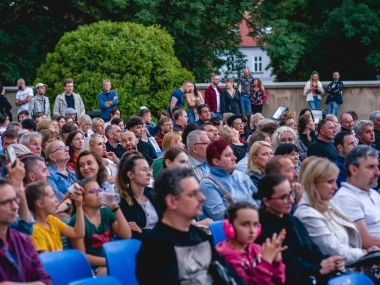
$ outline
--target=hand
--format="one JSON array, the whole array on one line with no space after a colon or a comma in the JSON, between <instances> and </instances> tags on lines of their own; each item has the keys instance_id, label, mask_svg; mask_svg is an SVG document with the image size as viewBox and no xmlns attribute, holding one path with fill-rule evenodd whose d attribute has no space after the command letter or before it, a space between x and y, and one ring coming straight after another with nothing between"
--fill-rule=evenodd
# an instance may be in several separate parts
<instances>
[{"instance_id":1,"label":"hand","mask_svg":"<svg viewBox=\"0 0 380 285\"><path fill-rule=\"evenodd\" d=\"M366 250L369 252L376 251L380 250L379 249L379 247L377 246L372 246Z\"/></svg>"},{"instance_id":2,"label":"hand","mask_svg":"<svg viewBox=\"0 0 380 285\"><path fill-rule=\"evenodd\" d=\"M285 238L286 234L286 230L284 229L283 228L279 234L278 239L281 243L282 245L282 243ZM275 261L277 262L281 262L282 260L282 253L283 252L279 251L276 256L274 260Z\"/></svg>"},{"instance_id":3,"label":"hand","mask_svg":"<svg viewBox=\"0 0 380 285\"><path fill-rule=\"evenodd\" d=\"M11 182L14 187L18 187L22 186L22 182L25 177L25 172L24 163L23 163L17 158L16 162L14 167L12 169L11 163L8 163L6 167L7 167L7 171L8 173L7 177Z\"/></svg>"},{"instance_id":4,"label":"hand","mask_svg":"<svg viewBox=\"0 0 380 285\"><path fill-rule=\"evenodd\" d=\"M116 160L117 158L117 157L114 152L105 152L105 156L112 161Z\"/></svg>"},{"instance_id":5,"label":"hand","mask_svg":"<svg viewBox=\"0 0 380 285\"><path fill-rule=\"evenodd\" d=\"M267 262L272 263L277 256L277 254L282 252L283 250L287 249L287 246L282 247L282 242L285 236L285 229L283 229L277 237L276 233L273 234L272 239L267 238L263 245L262 246L262 258L267 261Z\"/></svg>"},{"instance_id":6,"label":"hand","mask_svg":"<svg viewBox=\"0 0 380 285\"><path fill-rule=\"evenodd\" d=\"M269 103L270 102L266 101L266 104L269 105Z\"/></svg>"},{"instance_id":7,"label":"hand","mask_svg":"<svg viewBox=\"0 0 380 285\"><path fill-rule=\"evenodd\" d=\"M325 275L331 273L332 271L336 271L345 272L345 264L344 262L345 258L341 256L333 256L323 260L320 265L321 265L321 267L320 271L321 275Z\"/></svg>"},{"instance_id":8,"label":"hand","mask_svg":"<svg viewBox=\"0 0 380 285\"><path fill-rule=\"evenodd\" d=\"M84 189L78 185L76 184L74 184L74 195L73 193L70 197L72 201L73 200L77 208L82 206L83 198Z\"/></svg>"},{"instance_id":9,"label":"hand","mask_svg":"<svg viewBox=\"0 0 380 285\"><path fill-rule=\"evenodd\" d=\"M135 222L128 222L129 225L132 231L136 231L137 232L142 233L142 231L140 227L139 228Z\"/></svg>"},{"instance_id":10,"label":"hand","mask_svg":"<svg viewBox=\"0 0 380 285\"><path fill-rule=\"evenodd\" d=\"M305 191L304 186L299 183L295 182L293 183L292 184L292 189L295 190L296 194L295 198L294 200L297 205L300 200L302 196Z\"/></svg>"},{"instance_id":11,"label":"hand","mask_svg":"<svg viewBox=\"0 0 380 285\"><path fill-rule=\"evenodd\" d=\"M202 220L201 221L195 222L192 224L199 226L199 225L202 226L209 227L209 226L213 221L212 219L208 218Z\"/></svg>"}]
</instances>

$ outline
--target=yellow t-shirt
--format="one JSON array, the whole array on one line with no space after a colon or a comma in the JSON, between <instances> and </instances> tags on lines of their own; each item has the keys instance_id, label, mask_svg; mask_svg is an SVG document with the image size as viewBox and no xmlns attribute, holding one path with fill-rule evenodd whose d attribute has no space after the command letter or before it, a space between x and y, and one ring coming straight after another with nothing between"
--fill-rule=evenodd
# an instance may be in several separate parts
<instances>
[{"instance_id":1,"label":"yellow t-shirt","mask_svg":"<svg viewBox=\"0 0 380 285\"><path fill-rule=\"evenodd\" d=\"M57 218L51 215L49 215L46 220L50 227L50 229L45 227L42 225L37 223L33 225L33 233L31 239L35 246L37 251L56 251L63 250L63 247L61 239L61 232L68 226Z\"/></svg>"}]
</instances>

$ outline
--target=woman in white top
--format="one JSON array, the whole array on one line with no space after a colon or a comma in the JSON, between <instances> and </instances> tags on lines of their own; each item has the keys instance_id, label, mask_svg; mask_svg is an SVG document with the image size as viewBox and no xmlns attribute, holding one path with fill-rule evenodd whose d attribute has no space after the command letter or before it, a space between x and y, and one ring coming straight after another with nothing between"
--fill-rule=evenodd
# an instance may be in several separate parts
<instances>
[{"instance_id":1,"label":"woman in white top","mask_svg":"<svg viewBox=\"0 0 380 285\"><path fill-rule=\"evenodd\" d=\"M319 76L317 72L313 71L308 82L307 81L304 90L303 95L306 96L306 99L310 107L310 109L314 110L318 110L320 109L320 105L322 98L321 96L324 94L324 90L322 86L322 84L319 80Z\"/></svg>"},{"instance_id":2,"label":"woman in white top","mask_svg":"<svg viewBox=\"0 0 380 285\"><path fill-rule=\"evenodd\" d=\"M299 178L300 183L305 187L305 192L300 201L294 214L305 226L313 242L319 247L323 254L331 256L337 255L346 257L346 264L352 264L358 260L369 251L378 250L378 247L374 246L366 250L362 248L362 243L358 231L353 222L349 220L331 200L337 188L336 180L340 171L335 164L324 158L314 158L307 166L301 174Z\"/></svg>"}]
</instances>

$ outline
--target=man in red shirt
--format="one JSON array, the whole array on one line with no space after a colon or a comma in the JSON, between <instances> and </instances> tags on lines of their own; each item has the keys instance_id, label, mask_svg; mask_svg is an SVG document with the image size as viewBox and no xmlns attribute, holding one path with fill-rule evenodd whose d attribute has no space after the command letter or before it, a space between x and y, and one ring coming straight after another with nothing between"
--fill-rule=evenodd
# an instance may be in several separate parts
<instances>
[{"instance_id":1,"label":"man in red shirt","mask_svg":"<svg viewBox=\"0 0 380 285\"><path fill-rule=\"evenodd\" d=\"M222 89L218 87L219 81L219 76L215 74L213 74L211 78L211 85L207 88L205 90L205 104L207 104L211 112L212 119L213 118L217 118L222 119L222 114L220 108L220 101L221 103L220 96L221 92L222 94Z\"/></svg>"},{"instance_id":2,"label":"man in red shirt","mask_svg":"<svg viewBox=\"0 0 380 285\"><path fill-rule=\"evenodd\" d=\"M52 285L52 281L50 277L43 267L41 263L37 252L29 237L15 230L10 228L10 225L16 221L19 207L20 199L17 195L12 185L9 181L0 178L0 265L0 284L5 281L12 282L8 284L24 284L43 285L45 284Z\"/></svg>"}]
</instances>

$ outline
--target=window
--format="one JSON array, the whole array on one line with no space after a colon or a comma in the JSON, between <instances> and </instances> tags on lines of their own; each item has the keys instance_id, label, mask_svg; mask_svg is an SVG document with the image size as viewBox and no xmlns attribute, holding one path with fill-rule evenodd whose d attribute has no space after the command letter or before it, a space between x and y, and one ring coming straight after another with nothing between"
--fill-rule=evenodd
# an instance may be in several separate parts
<instances>
[{"instance_id":1,"label":"window","mask_svg":"<svg viewBox=\"0 0 380 285\"><path fill-rule=\"evenodd\" d=\"M254 62L253 61L254 67L253 73L254 72L260 72L264 71L262 69L262 56L253 56Z\"/></svg>"}]
</instances>

